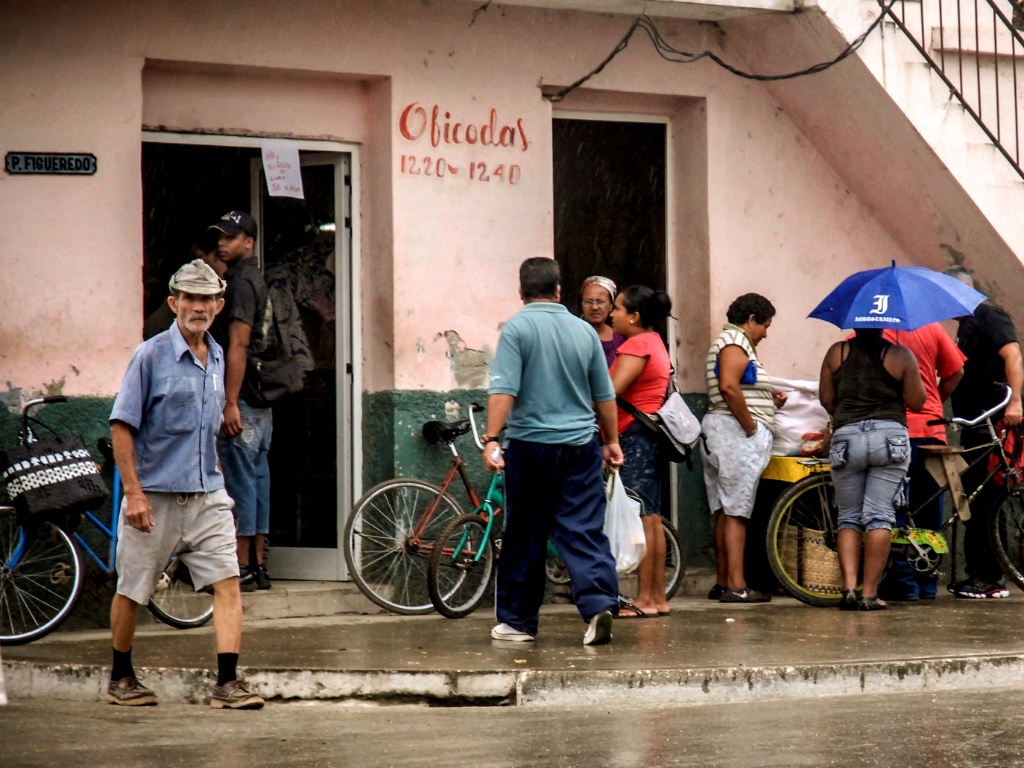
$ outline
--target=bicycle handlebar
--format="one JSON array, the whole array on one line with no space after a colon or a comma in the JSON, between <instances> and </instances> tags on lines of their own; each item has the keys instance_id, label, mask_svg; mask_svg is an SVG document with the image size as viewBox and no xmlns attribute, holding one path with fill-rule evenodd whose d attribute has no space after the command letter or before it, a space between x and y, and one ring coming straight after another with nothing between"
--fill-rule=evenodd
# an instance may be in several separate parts
<instances>
[{"instance_id":1,"label":"bicycle handlebar","mask_svg":"<svg viewBox=\"0 0 1024 768\"><path fill-rule=\"evenodd\" d=\"M469 410L469 416L474 442L480 451L484 451L484 446L481 441L478 431L474 415L485 410L483 407L476 403L471 403Z\"/></svg>"},{"instance_id":2,"label":"bicycle handlebar","mask_svg":"<svg viewBox=\"0 0 1024 768\"><path fill-rule=\"evenodd\" d=\"M969 420L957 417L950 419L934 419L926 422L928 426L932 426L950 424L956 424L962 426L975 426L987 419L1005 407L1009 402L1013 393L1009 386L1004 385L1004 396L1001 401L990 409L973 419Z\"/></svg>"},{"instance_id":3,"label":"bicycle handlebar","mask_svg":"<svg viewBox=\"0 0 1024 768\"><path fill-rule=\"evenodd\" d=\"M22 416L26 417L29 411L33 408L39 405L48 404L64 403L68 400L66 396L49 396L47 397L33 399L26 402L22 409Z\"/></svg>"},{"instance_id":4,"label":"bicycle handlebar","mask_svg":"<svg viewBox=\"0 0 1024 768\"><path fill-rule=\"evenodd\" d=\"M21 411L19 430L19 438L22 442L28 440L29 434L29 422L30 418L29 414L32 409L43 404L51 404L64 403L68 400L66 396L58 395L32 399L26 402Z\"/></svg>"}]
</instances>

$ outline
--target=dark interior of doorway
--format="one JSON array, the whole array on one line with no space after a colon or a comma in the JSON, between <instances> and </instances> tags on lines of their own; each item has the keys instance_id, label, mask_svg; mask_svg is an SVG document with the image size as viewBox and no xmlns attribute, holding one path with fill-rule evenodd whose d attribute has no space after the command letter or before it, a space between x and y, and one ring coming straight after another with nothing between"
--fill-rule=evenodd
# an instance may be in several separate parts
<instances>
[{"instance_id":1,"label":"dark interior of doorway","mask_svg":"<svg viewBox=\"0 0 1024 768\"><path fill-rule=\"evenodd\" d=\"M659 123L635 123L599 120L555 119L553 125L554 247L562 275L562 301L572 313L581 312L579 285L589 275L603 275L615 281L620 290L635 284L666 290L666 125ZM663 514L671 520L675 517L668 508L670 493L670 474L664 471L662 484ZM667 329L664 323L654 326L667 344Z\"/></svg>"},{"instance_id":2,"label":"dark interior of doorway","mask_svg":"<svg viewBox=\"0 0 1024 768\"><path fill-rule=\"evenodd\" d=\"M142 152L144 317L150 318L166 301L168 279L181 264L195 257L196 248L209 249L216 244L207 228L228 210L251 210L251 162L260 156L259 149L144 142ZM274 431L271 450L271 541L275 546L334 547L337 541L337 507L336 387L333 316L329 321L303 305L298 306L307 338L320 341L314 345L315 369L307 373L304 392L274 407ZM322 179L324 168L303 169L306 200L264 199L263 269L289 263L298 250L310 245L310 233L323 223L334 223L333 177ZM315 298L323 302L323 292ZM333 301L333 282L329 293Z\"/></svg>"},{"instance_id":3,"label":"dark interior of doorway","mask_svg":"<svg viewBox=\"0 0 1024 768\"><path fill-rule=\"evenodd\" d=\"M666 285L666 197L665 193L666 125L659 123L638 123L598 120L554 119L553 124L554 243L562 273L563 302L572 312L580 312L579 286L587 276L598 274L612 278L620 288L638 283L662 290Z\"/></svg>"}]
</instances>

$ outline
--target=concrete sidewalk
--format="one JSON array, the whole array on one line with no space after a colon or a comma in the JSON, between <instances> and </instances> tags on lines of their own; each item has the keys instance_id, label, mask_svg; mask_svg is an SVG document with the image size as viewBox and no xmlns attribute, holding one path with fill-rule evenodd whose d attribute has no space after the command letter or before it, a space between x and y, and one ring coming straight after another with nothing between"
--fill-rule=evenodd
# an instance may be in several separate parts
<instances>
[{"instance_id":1,"label":"concrete sidewalk","mask_svg":"<svg viewBox=\"0 0 1024 768\"><path fill-rule=\"evenodd\" d=\"M654 703L698 703L904 690L912 691L1024 684L1024 597L1015 592L1009 600L963 601L944 594L931 603L895 604L887 612L859 613L809 607L789 598L777 598L768 605L725 605L694 597L676 598L669 618L616 621L612 645L596 648L582 647L583 624L572 606L544 606L538 640L531 644L497 643L488 636L494 619L483 609L467 619L452 621L436 616L411 617L346 615L311 619L246 620L241 660L245 677L269 699L362 699L382 701L422 701L445 704L572 704L614 697ZM107 632L60 632L29 645L2 649L9 699L103 700L109 670L111 646ZM137 668L164 701L206 702L215 662L212 627L189 631L145 626L136 637L134 657Z\"/></svg>"}]
</instances>

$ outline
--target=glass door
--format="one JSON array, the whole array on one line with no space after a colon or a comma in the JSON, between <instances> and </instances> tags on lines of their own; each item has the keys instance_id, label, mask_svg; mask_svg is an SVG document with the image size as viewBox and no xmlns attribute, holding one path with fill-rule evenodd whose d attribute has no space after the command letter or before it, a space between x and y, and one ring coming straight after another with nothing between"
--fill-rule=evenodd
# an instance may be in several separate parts
<instances>
[{"instance_id":1,"label":"glass door","mask_svg":"<svg viewBox=\"0 0 1024 768\"><path fill-rule=\"evenodd\" d=\"M347 153L300 153L304 200L269 196L261 161L255 157L251 164L252 212L259 225L258 257L270 290L292 353L307 361L304 391L273 407L274 430L270 454L271 482L271 514L268 567L273 579L340 580L346 576L341 544L342 524L352 503L352 455L351 274L350 157Z\"/></svg>"}]
</instances>

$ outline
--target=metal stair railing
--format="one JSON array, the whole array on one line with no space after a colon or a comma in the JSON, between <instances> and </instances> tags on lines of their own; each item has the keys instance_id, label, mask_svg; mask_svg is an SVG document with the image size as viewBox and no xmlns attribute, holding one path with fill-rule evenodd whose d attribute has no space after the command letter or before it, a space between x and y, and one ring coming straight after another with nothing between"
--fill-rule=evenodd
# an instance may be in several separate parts
<instances>
[{"instance_id":1,"label":"metal stair railing","mask_svg":"<svg viewBox=\"0 0 1024 768\"><path fill-rule=\"evenodd\" d=\"M1020 90L1024 85L1024 37L1007 14L1013 15L1024 27L1024 8L1015 0L877 0L883 12L905 35L993 144L1023 179L1021 148L1024 119L1020 111L1024 105ZM993 48L988 50L989 34Z\"/></svg>"}]
</instances>

